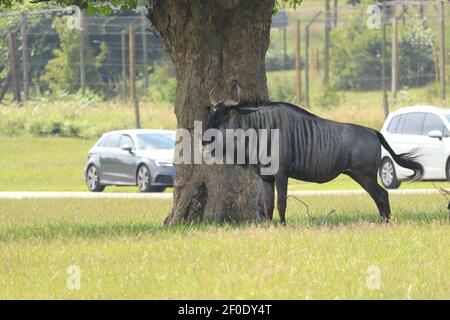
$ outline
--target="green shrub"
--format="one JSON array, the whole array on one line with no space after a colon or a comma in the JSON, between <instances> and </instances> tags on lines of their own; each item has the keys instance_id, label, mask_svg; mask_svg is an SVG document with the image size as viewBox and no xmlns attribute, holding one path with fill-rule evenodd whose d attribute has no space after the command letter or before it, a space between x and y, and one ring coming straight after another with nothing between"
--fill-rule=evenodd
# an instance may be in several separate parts
<instances>
[{"instance_id":1,"label":"green shrub","mask_svg":"<svg viewBox=\"0 0 450 320\"><path fill-rule=\"evenodd\" d=\"M146 98L150 101L156 103L175 104L176 86L176 79L168 76L166 68L160 67L156 67L154 72L149 76L149 88L140 92L140 98Z\"/></svg>"},{"instance_id":2,"label":"green shrub","mask_svg":"<svg viewBox=\"0 0 450 320\"><path fill-rule=\"evenodd\" d=\"M267 53L265 62L267 71L289 70L294 69L295 67L295 60L292 56L288 55L284 58L284 54L282 51L278 51L272 50L274 51L268 51Z\"/></svg>"},{"instance_id":3,"label":"green shrub","mask_svg":"<svg viewBox=\"0 0 450 320\"><path fill-rule=\"evenodd\" d=\"M294 77L295 73L289 72L272 72L267 74L267 79L269 91L269 96L272 101L280 101L292 103L295 103L296 97L296 83Z\"/></svg>"},{"instance_id":4,"label":"green shrub","mask_svg":"<svg viewBox=\"0 0 450 320\"><path fill-rule=\"evenodd\" d=\"M329 87L326 87L322 89L324 90L320 90L320 94L316 99L314 105L320 107L324 109L328 109L339 106L341 101L339 94Z\"/></svg>"},{"instance_id":5,"label":"green shrub","mask_svg":"<svg viewBox=\"0 0 450 320\"><path fill-rule=\"evenodd\" d=\"M80 69L79 65L80 57L80 37L79 33L69 29L67 26L65 18L56 18L53 23L55 28L58 33L60 42L60 48L53 50L54 59L49 60L45 68L45 73L41 76L41 80L45 83L52 93L59 92L75 93L79 90L81 85L80 80ZM100 53L95 57L93 51L90 47L86 47L85 52L86 65L85 70L85 78L88 79L86 86L97 92L102 91L103 87L103 82L98 71L101 68L108 51L106 46L103 42L100 46Z\"/></svg>"},{"instance_id":6,"label":"green shrub","mask_svg":"<svg viewBox=\"0 0 450 320\"><path fill-rule=\"evenodd\" d=\"M332 45L330 57L331 81L333 87L340 90L364 90L381 89L381 68L382 38L380 30L371 30L366 27L366 16L363 11L351 17L347 24L332 31ZM411 87L422 86L434 79L434 70L432 32L422 21L417 23L400 26L398 41L399 79L399 85ZM391 31L388 27L386 49L386 66L387 76L390 76L391 60Z\"/></svg>"},{"instance_id":7,"label":"green shrub","mask_svg":"<svg viewBox=\"0 0 450 320\"><path fill-rule=\"evenodd\" d=\"M411 87L422 86L435 79L435 72L433 56L433 34L431 29L427 28L424 24L419 22L401 29L398 50L399 48L399 59L400 81L401 85L405 85Z\"/></svg>"},{"instance_id":8,"label":"green shrub","mask_svg":"<svg viewBox=\"0 0 450 320\"><path fill-rule=\"evenodd\" d=\"M285 57L282 41L271 41L266 55L265 63L267 71L291 70L295 68L295 58L287 53Z\"/></svg>"}]
</instances>

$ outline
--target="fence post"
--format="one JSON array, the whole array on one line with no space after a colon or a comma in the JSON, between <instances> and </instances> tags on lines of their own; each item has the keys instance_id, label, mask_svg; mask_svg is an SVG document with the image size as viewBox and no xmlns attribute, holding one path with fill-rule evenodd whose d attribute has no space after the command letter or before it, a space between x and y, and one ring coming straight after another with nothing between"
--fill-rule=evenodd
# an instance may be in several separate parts
<instances>
[{"instance_id":1,"label":"fence post","mask_svg":"<svg viewBox=\"0 0 450 320\"><path fill-rule=\"evenodd\" d=\"M295 57L296 79L296 97L297 103L300 107L301 103L301 51L301 24L299 20L297 20L296 27L296 53Z\"/></svg>"},{"instance_id":2,"label":"fence post","mask_svg":"<svg viewBox=\"0 0 450 320\"><path fill-rule=\"evenodd\" d=\"M11 74L11 83L13 91L14 99L17 103L21 101L19 84L18 80L18 76L17 53L16 40L16 36L14 32L9 32L8 35L8 44L10 60Z\"/></svg>"},{"instance_id":3,"label":"fence post","mask_svg":"<svg viewBox=\"0 0 450 320\"><path fill-rule=\"evenodd\" d=\"M385 118L387 118L389 111L388 99L387 95L386 74L386 15L385 13L386 9L386 5L385 0L383 1L382 16L382 69L382 88L383 100L384 114Z\"/></svg>"},{"instance_id":4,"label":"fence post","mask_svg":"<svg viewBox=\"0 0 450 320\"><path fill-rule=\"evenodd\" d=\"M334 17L333 22L334 24L334 28L336 28L338 24L338 0L334 0Z\"/></svg>"},{"instance_id":5,"label":"fence post","mask_svg":"<svg viewBox=\"0 0 450 320\"><path fill-rule=\"evenodd\" d=\"M324 38L324 74L323 81L324 85L328 85L329 81L329 59L330 37L330 5L329 0L324 0L325 12L325 24L324 31L325 29Z\"/></svg>"},{"instance_id":6,"label":"fence post","mask_svg":"<svg viewBox=\"0 0 450 320\"><path fill-rule=\"evenodd\" d=\"M136 128L140 129L140 119L139 104L136 95L136 77L135 54L135 35L134 28L132 24L130 24L128 30L129 28L129 55L130 73L130 96L134 106L135 114Z\"/></svg>"},{"instance_id":7,"label":"fence post","mask_svg":"<svg viewBox=\"0 0 450 320\"><path fill-rule=\"evenodd\" d=\"M80 59L80 85L82 93L84 94L85 90L85 26L84 15L82 11L80 14L80 28L79 39Z\"/></svg>"},{"instance_id":8,"label":"fence post","mask_svg":"<svg viewBox=\"0 0 450 320\"><path fill-rule=\"evenodd\" d=\"M286 27L284 27L282 28L283 42L283 55L284 57L283 70L286 70L287 66L287 48L286 31Z\"/></svg>"},{"instance_id":9,"label":"fence post","mask_svg":"<svg viewBox=\"0 0 450 320\"><path fill-rule=\"evenodd\" d=\"M450 52L447 52L446 61L447 62L446 65L446 74L447 78L446 83L450 82L450 64L448 62L450 59Z\"/></svg>"},{"instance_id":10,"label":"fence post","mask_svg":"<svg viewBox=\"0 0 450 320\"><path fill-rule=\"evenodd\" d=\"M127 72L126 67L127 69L126 62L126 34L125 30L121 30L121 54L122 74L122 93L124 98L128 97L127 96Z\"/></svg>"},{"instance_id":11,"label":"fence post","mask_svg":"<svg viewBox=\"0 0 450 320\"><path fill-rule=\"evenodd\" d=\"M305 107L309 109L309 29L310 25L308 23L305 27Z\"/></svg>"},{"instance_id":12,"label":"fence post","mask_svg":"<svg viewBox=\"0 0 450 320\"><path fill-rule=\"evenodd\" d=\"M148 65L147 56L147 41L145 28L146 20L145 16L142 12L141 21L142 43L142 48L143 69L144 87L148 89L148 76L147 63Z\"/></svg>"},{"instance_id":13,"label":"fence post","mask_svg":"<svg viewBox=\"0 0 450 320\"><path fill-rule=\"evenodd\" d=\"M321 11L319 11L305 26L305 107L308 108L310 107L309 100L309 73L310 67L309 54L310 27L315 21L321 13ZM316 61L316 67L318 70L318 64ZM318 56L316 58L318 61Z\"/></svg>"},{"instance_id":14,"label":"fence post","mask_svg":"<svg viewBox=\"0 0 450 320\"><path fill-rule=\"evenodd\" d=\"M408 9L407 5L403 4L402 5L402 24L405 25L406 23L406 14Z\"/></svg>"},{"instance_id":15,"label":"fence post","mask_svg":"<svg viewBox=\"0 0 450 320\"><path fill-rule=\"evenodd\" d=\"M440 60L439 58L440 75L439 80L440 78L440 96L442 103L444 103L446 99L446 90L445 92L446 87L445 64L445 49L446 51L445 44L445 6L444 1L441 1L440 4Z\"/></svg>"},{"instance_id":16,"label":"fence post","mask_svg":"<svg viewBox=\"0 0 450 320\"><path fill-rule=\"evenodd\" d=\"M315 51L315 66L316 72L319 72L320 68L320 56L319 49L316 48Z\"/></svg>"},{"instance_id":17,"label":"fence post","mask_svg":"<svg viewBox=\"0 0 450 320\"><path fill-rule=\"evenodd\" d=\"M20 31L21 29L22 53L23 75L23 81L24 101L28 100L29 82L29 66L28 57L27 36L26 32L27 28L27 19L26 12L22 12L21 15L21 26Z\"/></svg>"},{"instance_id":18,"label":"fence post","mask_svg":"<svg viewBox=\"0 0 450 320\"><path fill-rule=\"evenodd\" d=\"M397 19L394 15L392 22L392 53L391 74L392 78L391 91L393 101L394 101L395 104L397 99L398 77L398 27Z\"/></svg>"}]
</instances>

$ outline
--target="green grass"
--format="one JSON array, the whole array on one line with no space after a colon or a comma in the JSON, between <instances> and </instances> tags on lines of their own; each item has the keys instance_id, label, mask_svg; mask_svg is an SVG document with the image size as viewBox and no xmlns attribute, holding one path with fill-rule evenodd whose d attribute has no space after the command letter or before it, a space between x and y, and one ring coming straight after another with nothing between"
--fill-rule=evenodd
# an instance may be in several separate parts
<instances>
[{"instance_id":1,"label":"green grass","mask_svg":"<svg viewBox=\"0 0 450 320\"><path fill-rule=\"evenodd\" d=\"M32 191L36 190L45 191L52 190L71 191L84 190L82 176L85 163L87 159L87 152L95 141L82 139L64 138L6 137L0 136L0 191L21 191L25 190Z\"/></svg>"},{"instance_id":2,"label":"green grass","mask_svg":"<svg viewBox=\"0 0 450 320\"><path fill-rule=\"evenodd\" d=\"M375 207L368 196L329 197L305 197L301 199L308 204L312 220L307 216L304 207L291 198L288 203L288 227L248 225L205 225L164 228L158 227L171 206L171 201L155 200L0 200L0 299L47 298L151 298L168 299L173 298L198 299L207 298L290 299L323 298L400 299L450 299L450 275L449 228L445 199L437 196L391 196L394 219L389 226L379 222ZM73 264L81 269L81 289L69 290L66 286L68 275L67 270ZM371 290L366 286L369 266L378 266L381 272L381 286L379 290ZM331 209L337 210L327 219L323 219Z\"/></svg>"},{"instance_id":3,"label":"green grass","mask_svg":"<svg viewBox=\"0 0 450 320\"><path fill-rule=\"evenodd\" d=\"M88 150L93 146L95 140L78 139L74 138L46 137L32 137L28 136L10 137L0 136L0 191L88 191L83 179L83 173L87 159ZM138 188L108 186L106 190L114 192L135 192Z\"/></svg>"},{"instance_id":4,"label":"green grass","mask_svg":"<svg viewBox=\"0 0 450 320\"><path fill-rule=\"evenodd\" d=\"M15 137L0 136L0 191L87 191L86 187L82 177L87 158L87 153L96 140L52 137L31 137L27 136ZM360 189L359 185L346 176L342 175L329 183L323 184L308 183L291 179L289 190L316 190L339 189ZM448 182L421 182L417 183L407 182L402 184L401 188L435 188L433 186L448 187ZM136 192L138 188L128 187L107 187L106 192ZM170 187L167 191L171 191Z\"/></svg>"}]
</instances>

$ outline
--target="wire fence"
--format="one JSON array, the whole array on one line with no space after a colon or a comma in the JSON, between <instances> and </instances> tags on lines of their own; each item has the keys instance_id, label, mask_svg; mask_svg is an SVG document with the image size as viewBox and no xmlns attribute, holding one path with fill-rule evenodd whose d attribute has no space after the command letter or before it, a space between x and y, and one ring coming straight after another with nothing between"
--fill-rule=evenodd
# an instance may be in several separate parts
<instances>
[{"instance_id":1,"label":"wire fence","mask_svg":"<svg viewBox=\"0 0 450 320\"><path fill-rule=\"evenodd\" d=\"M283 11L272 20L271 43L266 59L270 98L292 102L307 107L331 107L339 104L340 95L351 94L358 98L368 94L375 97L387 96L384 102L396 103L401 91L414 92L415 102L426 103L444 103L450 79L450 43L450 6L447 1L388 1L377 6L347 5L342 1L311 1L317 6ZM85 16L75 7L22 12L0 12L0 102L18 101L42 95L51 95L57 91L74 92L89 90L108 99L130 95L130 81L135 80L139 97L143 99L166 99L169 104L174 102L174 68L155 30L141 8L129 14L115 13L110 16ZM130 79L130 72L136 73L135 79ZM165 94L153 94L159 90ZM133 55L134 63L129 62Z\"/></svg>"}]
</instances>

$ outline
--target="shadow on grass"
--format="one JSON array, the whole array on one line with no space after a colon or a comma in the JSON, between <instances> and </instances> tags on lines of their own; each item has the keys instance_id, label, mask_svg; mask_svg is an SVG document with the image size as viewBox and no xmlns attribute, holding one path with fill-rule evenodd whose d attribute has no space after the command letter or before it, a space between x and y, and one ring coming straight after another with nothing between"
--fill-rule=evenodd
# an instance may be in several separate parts
<instances>
[{"instance_id":1,"label":"shadow on grass","mask_svg":"<svg viewBox=\"0 0 450 320\"><path fill-rule=\"evenodd\" d=\"M244 230L252 226L258 225L263 228L268 226L264 223L253 223L223 222L219 223L183 224L167 227L162 227L153 223L127 223L105 224L70 224L66 223L12 227L0 231L0 242L33 239L63 239L74 238L91 239L133 237L152 235L156 236L189 234L193 231L200 231L209 232L233 230ZM292 213L287 216L287 226L302 229L302 228L333 227L356 225L363 223L373 223L381 225L386 225L377 214L372 212L346 213L334 212L321 215L310 216L300 213ZM448 213L444 211L424 212L400 212L392 217L392 225L408 223L414 223L420 225L435 223L449 223ZM274 217L273 226L282 228L278 221L278 217Z\"/></svg>"},{"instance_id":2,"label":"shadow on grass","mask_svg":"<svg viewBox=\"0 0 450 320\"><path fill-rule=\"evenodd\" d=\"M0 232L0 242L29 239L52 239L81 238L93 239L97 238L110 237L115 238L125 236L137 236L151 234L158 231L159 227L152 224L139 223L139 224L128 223L120 224L92 224L88 225L84 224L51 224L19 227L15 228L11 227Z\"/></svg>"},{"instance_id":3,"label":"shadow on grass","mask_svg":"<svg viewBox=\"0 0 450 320\"><path fill-rule=\"evenodd\" d=\"M332 211L330 210L329 212L316 215L308 214L304 212L295 212L291 214L291 219L287 216L288 224L290 219L291 224L300 226L305 225L316 227L321 226L342 226L356 224L365 222L368 223L372 223L385 224L385 221L379 216L378 212L374 211L351 212L351 213L339 211L340 210ZM418 210L416 211L395 211L392 213L390 223L394 224L411 223L415 223L420 225L438 222L444 222L449 221L448 213L446 210L425 212L425 211Z\"/></svg>"}]
</instances>

